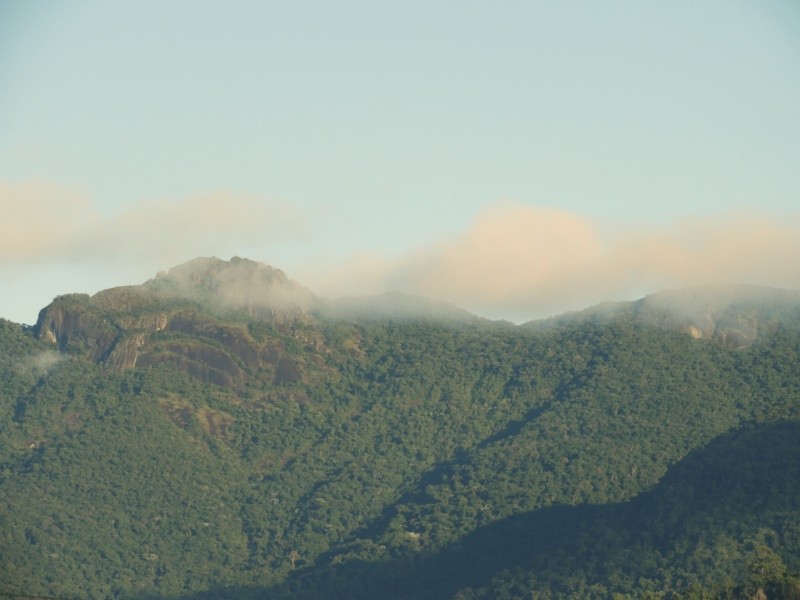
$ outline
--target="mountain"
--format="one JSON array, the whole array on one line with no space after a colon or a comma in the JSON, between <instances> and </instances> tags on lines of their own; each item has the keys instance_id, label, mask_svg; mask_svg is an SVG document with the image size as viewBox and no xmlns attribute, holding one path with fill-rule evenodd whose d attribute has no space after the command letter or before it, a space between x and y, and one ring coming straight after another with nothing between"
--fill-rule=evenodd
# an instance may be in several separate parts
<instances>
[{"instance_id":1,"label":"mountain","mask_svg":"<svg viewBox=\"0 0 800 600\"><path fill-rule=\"evenodd\" d=\"M482 319L445 303L398 295L336 301L319 297L274 268L244 259L204 258L181 265L141 285L60 297L41 311L35 328L0 321L0 593L84 598L517 598L661 598L796 597L800 559L796 461L800 405L800 301L796 292L739 286L663 292L635 302L603 306L522 326Z\"/></svg>"},{"instance_id":2,"label":"mountain","mask_svg":"<svg viewBox=\"0 0 800 600\"><path fill-rule=\"evenodd\" d=\"M141 292L160 299L184 299L196 302L206 309L216 311L241 311L253 318L286 323L301 319L318 308L321 302L313 293L288 278L281 270L251 260L235 257L228 262L213 257L196 259L173 268L141 286Z\"/></svg>"},{"instance_id":3,"label":"mountain","mask_svg":"<svg viewBox=\"0 0 800 600\"><path fill-rule=\"evenodd\" d=\"M92 297L81 295L62 296L41 311L34 330L39 338L52 342L63 352L77 353L117 371L166 363L205 382L234 388L244 382L243 366L268 372L270 379L279 382L297 377L297 368L280 340L272 337L262 339L248 330L246 321L250 320L301 339L323 303L313 293L292 281L280 270L250 260L235 258L228 262L213 258L199 258L176 267L139 286L128 286L102 291ZM315 339L303 340L309 344L321 343L319 337L308 334Z\"/></svg>"},{"instance_id":4,"label":"mountain","mask_svg":"<svg viewBox=\"0 0 800 600\"><path fill-rule=\"evenodd\" d=\"M286 347L285 338L320 353L326 350L320 320L401 319L469 320L478 318L449 304L395 293L372 297L348 298L335 301L324 300L290 279L282 271L260 263L236 257L229 262L213 258L199 258L173 268L138 286L129 286L105 290L91 297L76 294L60 297L40 312L34 329L37 336L54 344L63 352L78 353L113 370L121 371L167 363L205 382L235 388L244 384L244 368L256 370L259 377L278 383L300 378L299 359Z\"/></svg>"},{"instance_id":5,"label":"mountain","mask_svg":"<svg viewBox=\"0 0 800 600\"><path fill-rule=\"evenodd\" d=\"M752 344L759 335L771 333L781 327L796 327L800 325L800 291L779 289L750 285L712 285L675 290L666 290L632 302L606 303L575 313L567 314L536 322L531 322L528 326L541 327L561 326L573 320L601 322L612 320L624 315L640 323L684 332L697 339L712 339L726 346L740 348Z\"/></svg>"}]
</instances>

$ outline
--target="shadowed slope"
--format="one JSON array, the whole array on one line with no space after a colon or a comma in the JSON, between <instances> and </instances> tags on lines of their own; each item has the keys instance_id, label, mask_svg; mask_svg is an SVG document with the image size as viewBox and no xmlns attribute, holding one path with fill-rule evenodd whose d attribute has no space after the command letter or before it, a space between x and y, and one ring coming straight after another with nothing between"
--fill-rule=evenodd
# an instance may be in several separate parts
<instances>
[{"instance_id":1,"label":"shadowed slope","mask_svg":"<svg viewBox=\"0 0 800 600\"><path fill-rule=\"evenodd\" d=\"M617 592L633 593L636 598L650 592L688 589L691 585L720 586L729 578L745 586L771 585L751 571L751 566L768 555L774 567L773 575L800 570L800 524L797 519L800 498L800 424L792 421L743 429L723 436L677 463L655 488L626 503L599 506L553 507L512 517L475 531L437 554L422 553L391 561L366 562L359 560L297 571L284 585L271 589L223 589L186 597L192 599L234 597L285 598L485 598L528 597L531 592L551 593L554 598L606 598ZM703 574L698 571L699 562L705 563ZM781 555L786 562L781 572Z\"/></svg>"}]
</instances>

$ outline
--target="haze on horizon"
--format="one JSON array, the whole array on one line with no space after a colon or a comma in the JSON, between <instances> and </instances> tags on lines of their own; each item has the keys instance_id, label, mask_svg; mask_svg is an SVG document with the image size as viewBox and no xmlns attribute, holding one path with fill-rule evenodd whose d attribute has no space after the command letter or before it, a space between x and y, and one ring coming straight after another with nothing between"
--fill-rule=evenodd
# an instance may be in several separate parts
<instances>
[{"instance_id":1,"label":"haze on horizon","mask_svg":"<svg viewBox=\"0 0 800 600\"><path fill-rule=\"evenodd\" d=\"M449 2L389 6L312 2L299 4L190 2L113 4L88 0L71 4L3 3L0 15L0 317L30 324L55 295L144 282L160 271L198 256L242 256L271 264L316 293L330 297L397 291L443 299L481 315L520 321L689 284L733 282L800 288L800 6L784 1L651 5L615 1L604 5L499 2L483 6Z\"/></svg>"}]
</instances>

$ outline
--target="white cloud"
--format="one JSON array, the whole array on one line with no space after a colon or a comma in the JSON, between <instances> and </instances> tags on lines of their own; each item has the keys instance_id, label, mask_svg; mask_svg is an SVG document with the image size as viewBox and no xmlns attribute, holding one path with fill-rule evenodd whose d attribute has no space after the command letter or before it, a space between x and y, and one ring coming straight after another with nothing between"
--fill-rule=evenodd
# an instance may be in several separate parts
<instances>
[{"instance_id":1,"label":"white cloud","mask_svg":"<svg viewBox=\"0 0 800 600\"><path fill-rule=\"evenodd\" d=\"M793 216L778 218L756 214L732 214L680 220L661 227L641 226L618 230L565 211L505 204L491 207L477 217L467 230L394 259L356 256L340 268L307 273L318 284L321 292L336 296L345 293L370 293L390 289L444 299L482 314L524 319L581 308L601 301L629 298L664 288L716 282L740 282L800 288L800 218Z\"/></svg>"},{"instance_id":2,"label":"white cloud","mask_svg":"<svg viewBox=\"0 0 800 600\"><path fill-rule=\"evenodd\" d=\"M0 224L0 262L33 263L88 260L112 262L125 259L158 260L158 268L170 267L174 262L199 255L235 253L270 242L286 242L303 238L306 234L305 218L290 205L254 195L223 191L177 200L161 199L138 202L117 213L104 214L86 192L48 183L11 184L0 182L0 203L4 216Z\"/></svg>"},{"instance_id":3,"label":"white cloud","mask_svg":"<svg viewBox=\"0 0 800 600\"><path fill-rule=\"evenodd\" d=\"M4 217L0 221L0 261L28 261L41 259L61 252L75 240L80 238L97 225L98 216L92 209L88 196L80 190L48 183L32 182L20 184L11 184L0 181L0 208Z\"/></svg>"},{"instance_id":4,"label":"white cloud","mask_svg":"<svg viewBox=\"0 0 800 600\"><path fill-rule=\"evenodd\" d=\"M320 294L331 297L397 291L444 299L483 315L521 320L581 308L602 301L637 297L663 288L715 282L738 282L800 288L800 215L773 216L756 213L736 213L675 221L661 226L615 227L564 211L506 203L489 206L462 232L410 250L396 258L363 251L335 264L329 255L316 255L306 269L275 263L276 268L291 269L290 276ZM32 314L58 293L95 290L144 280L157 272L194 257L216 255L225 258L235 254L258 259L268 250L298 248L313 240L310 231L312 223L290 205L254 195L222 191L182 199L141 201L113 214L103 213L88 194L76 188L41 183L11 184L0 182L0 272L7 290L3 302L12 309L0 315L30 323Z\"/></svg>"}]
</instances>

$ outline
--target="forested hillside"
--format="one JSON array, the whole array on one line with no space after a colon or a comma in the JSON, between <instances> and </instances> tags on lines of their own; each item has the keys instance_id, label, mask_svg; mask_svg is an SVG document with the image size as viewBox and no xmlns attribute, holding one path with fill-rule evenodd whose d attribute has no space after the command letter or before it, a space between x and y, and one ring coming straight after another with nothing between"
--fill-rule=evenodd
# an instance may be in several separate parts
<instances>
[{"instance_id":1,"label":"forested hillside","mask_svg":"<svg viewBox=\"0 0 800 600\"><path fill-rule=\"evenodd\" d=\"M239 259L193 261L140 286L58 298L43 310L35 328L0 322L0 592L78 598L530 598L753 598L800 598L800 301L796 293L764 290L691 291L691 312L674 295L595 310L523 326L487 321L446 305L396 297L329 303L266 266Z\"/></svg>"}]
</instances>

